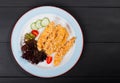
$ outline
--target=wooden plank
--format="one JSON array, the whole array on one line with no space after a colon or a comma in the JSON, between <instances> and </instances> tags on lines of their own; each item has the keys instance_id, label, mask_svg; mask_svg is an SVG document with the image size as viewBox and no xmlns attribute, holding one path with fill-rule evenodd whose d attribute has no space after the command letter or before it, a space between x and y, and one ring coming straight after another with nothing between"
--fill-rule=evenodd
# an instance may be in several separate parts
<instances>
[{"instance_id":1,"label":"wooden plank","mask_svg":"<svg viewBox=\"0 0 120 83\"><path fill-rule=\"evenodd\" d=\"M77 20L81 26L81 28L82 28L85 41L86 42L120 42L120 12L120 8L88 8L72 7L67 7L69 8L61 7L72 14ZM13 28L17 20L26 12L32 8L30 7L14 7L16 8L10 7L6 7L8 8L0 8L0 38L0 42L10 42L10 36Z\"/></svg>"},{"instance_id":2,"label":"wooden plank","mask_svg":"<svg viewBox=\"0 0 120 83\"><path fill-rule=\"evenodd\" d=\"M70 8L72 9L67 11L70 12L77 20L81 26L82 30L83 30L83 34L85 39L85 42L118 42L120 41L119 39L120 21L119 8L72 8L74 9Z\"/></svg>"},{"instance_id":3,"label":"wooden plank","mask_svg":"<svg viewBox=\"0 0 120 83\"><path fill-rule=\"evenodd\" d=\"M0 21L0 28L1 26L0 31L0 41L2 42L6 42L10 41L10 39L11 33L13 28L16 23L16 22L24 13L28 11L29 8L0 8L1 11L0 12L1 13L0 16L1 20Z\"/></svg>"},{"instance_id":4,"label":"wooden plank","mask_svg":"<svg viewBox=\"0 0 120 83\"><path fill-rule=\"evenodd\" d=\"M56 0L58 2L55 2L59 4L58 5L60 4L60 6L74 6L87 7L120 7L120 1L118 0L64 0L66 1L62 0L58 0L60 1Z\"/></svg>"},{"instance_id":5,"label":"wooden plank","mask_svg":"<svg viewBox=\"0 0 120 83\"><path fill-rule=\"evenodd\" d=\"M22 70L16 62L13 56L11 51L10 44L6 43L0 43L0 75L3 76L22 76L20 75L24 76L28 76L29 74Z\"/></svg>"},{"instance_id":6,"label":"wooden plank","mask_svg":"<svg viewBox=\"0 0 120 83\"><path fill-rule=\"evenodd\" d=\"M80 83L78 82L82 83L86 83L91 82L89 83L93 82L91 83L95 82L94 83L98 82L96 83L110 82L119 82L120 80L120 78L80 78L82 77L76 78L68 78L70 77L67 78L62 77L58 78L47 79L39 78L0 78L0 82L3 83L17 83L15 82L20 83L34 83L32 82L39 83L49 83L47 82L51 83L55 82L53 83L62 83L60 82L65 83L69 83L67 82L71 83L75 82L76 83Z\"/></svg>"},{"instance_id":7,"label":"wooden plank","mask_svg":"<svg viewBox=\"0 0 120 83\"><path fill-rule=\"evenodd\" d=\"M25 0L21 1L11 0L12 1L6 0L0 0L0 6L33 6L31 7L38 6L48 5L61 6L73 6L88 7L120 7L120 1L118 0L64 0L66 1L62 0Z\"/></svg>"},{"instance_id":8,"label":"wooden plank","mask_svg":"<svg viewBox=\"0 0 120 83\"><path fill-rule=\"evenodd\" d=\"M119 77L120 75L120 65L119 67L120 59L120 53L119 51L120 47L120 43L86 43L84 47L83 53L80 59L76 65L68 72L63 75L59 76L62 77L62 76L65 77L100 77L104 76L105 77L109 76L114 77ZM12 76L17 77L23 76L21 77L32 77L31 75L26 72L21 68L19 66L14 59L10 48L10 44L8 43L0 43L0 77L6 77L4 76L8 77Z\"/></svg>"}]
</instances>

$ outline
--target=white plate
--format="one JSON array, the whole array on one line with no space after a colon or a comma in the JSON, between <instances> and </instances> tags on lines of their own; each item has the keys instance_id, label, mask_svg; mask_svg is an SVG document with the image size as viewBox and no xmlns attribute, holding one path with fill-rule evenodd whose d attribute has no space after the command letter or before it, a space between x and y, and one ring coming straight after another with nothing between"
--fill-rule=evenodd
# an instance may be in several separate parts
<instances>
[{"instance_id":1,"label":"white plate","mask_svg":"<svg viewBox=\"0 0 120 83\"><path fill-rule=\"evenodd\" d=\"M45 6L41 7L38 7L31 10L24 14L17 22L13 30L11 38L11 46L13 54L15 58L15 59L20 66L26 71L33 75L40 77L47 77L45 78L58 76L62 74L63 74L72 68L76 63L79 59L81 55L83 47L83 37L81 29L78 23L77 22L70 14L63 10L59 8L50 6ZM74 36L76 37L76 39L75 43L68 53L65 56L60 66L55 67L54 68L53 63L49 64L49 65L44 62L37 64L39 65L34 65L30 63L26 60L21 57L22 56L21 47L22 42L24 34L28 32L30 32L30 24L35 21L44 17L47 17L51 20L49 21L53 21L57 24L61 24L61 25L66 27L70 35L69 39L70 38ZM42 30L39 31L42 32Z\"/></svg>"}]
</instances>

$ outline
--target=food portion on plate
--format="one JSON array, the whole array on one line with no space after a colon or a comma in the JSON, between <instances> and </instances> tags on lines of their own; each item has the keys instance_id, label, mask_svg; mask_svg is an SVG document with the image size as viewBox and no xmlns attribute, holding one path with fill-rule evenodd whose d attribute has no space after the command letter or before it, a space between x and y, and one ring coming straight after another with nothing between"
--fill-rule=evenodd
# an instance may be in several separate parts
<instances>
[{"instance_id":1,"label":"food portion on plate","mask_svg":"<svg viewBox=\"0 0 120 83\"><path fill-rule=\"evenodd\" d=\"M25 34L24 37L24 42L21 48L22 52L22 57L27 60L33 64L38 64L38 63L46 61L47 64L51 64L52 61L53 66L59 66L62 61L64 57L70 49L71 48L72 48L75 42L76 38L77 37L69 37L70 34L66 28L67 27L64 27L60 24L58 23L57 25L54 21L50 21L49 18L45 17L42 19L40 19L32 23L31 22L30 28L31 26L31 31ZM38 30L42 29L43 28L45 29L41 32Z\"/></svg>"}]
</instances>

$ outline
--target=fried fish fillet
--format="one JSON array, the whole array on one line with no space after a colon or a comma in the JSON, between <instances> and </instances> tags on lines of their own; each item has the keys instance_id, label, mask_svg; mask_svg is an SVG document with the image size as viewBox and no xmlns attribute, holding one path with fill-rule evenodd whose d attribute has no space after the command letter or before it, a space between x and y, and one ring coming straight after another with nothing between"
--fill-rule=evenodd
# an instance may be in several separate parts
<instances>
[{"instance_id":1,"label":"fried fish fillet","mask_svg":"<svg viewBox=\"0 0 120 83\"><path fill-rule=\"evenodd\" d=\"M37 46L38 44L38 49L42 49L46 51L45 52L49 55L56 51L61 45L65 43L69 35L66 29L59 24L55 26L55 24L53 21L52 24L51 22L43 32L39 38L38 41Z\"/></svg>"},{"instance_id":2,"label":"fried fish fillet","mask_svg":"<svg viewBox=\"0 0 120 83\"><path fill-rule=\"evenodd\" d=\"M56 53L54 57L54 61L53 62L54 66L58 66L61 62L63 59L63 58L65 55L73 45L75 41L75 39L77 38L73 37L69 40L68 41L69 34L66 28L60 25L61 24L56 25L54 24L56 23L53 22L49 23L49 24L41 34L39 38L38 37L37 46L39 50L43 50L48 54L46 55L50 55L55 52Z\"/></svg>"},{"instance_id":3,"label":"fried fish fillet","mask_svg":"<svg viewBox=\"0 0 120 83\"><path fill-rule=\"evenodd\" d=\"M53 42L54 44L54 39L55 39L57 35L56 35L58 31L57 28L54 27L53 31L52 32L49 36L45 43L44 47L43 48L49 56L51 54L56 50L54 50L54 46Z\"/></svg>"},{"instance_id":4,"label":"fried fish fillet","mask_svg":"<svg viewBox=\"0 0 120 83\"><path fill-rule=\"evenodd\" d=\"M62 25L57 25L56 27L58 30L56 38L52 41L55 43L53 43L55 51L57 51L58 48L62 46L60 45L62 45L66 42L69 35L67 30L65 30L67 29L61 26Z\"/></svg>"},{"instance_id":5,"label":"fried fish fillet","mask_svg":"<svg viewBox=\"0 0 120 83\"><path fill-rule=\"evenodd\" d=\"M75 39L77 38L73 37L68 41L64 44L64 45L60 47L54 57L54 66L58 66L61 62L63 59L63 58L65 55L73 45L75 41Z\"/></svg>"},{"instance_id":6,"label":"fried fish fillet","mask_svg":"<svg viewBox=\"0 0 120 83\"><path fill-rule=\"evenodd\" d=\"M40 51L43 47L44 47L45 43L49 36L52 32L55 26L55 24L56 23L53 22L49 23L49 24L41 34L39 38L38 37L37 46Z\"/></svg>"}]
</instances>

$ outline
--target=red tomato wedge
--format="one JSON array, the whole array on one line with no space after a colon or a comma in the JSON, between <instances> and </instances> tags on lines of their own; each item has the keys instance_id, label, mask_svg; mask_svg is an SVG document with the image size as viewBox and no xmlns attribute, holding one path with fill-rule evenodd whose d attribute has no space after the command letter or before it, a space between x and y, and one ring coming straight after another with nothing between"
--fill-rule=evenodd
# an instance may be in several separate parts
<instances>
[{"instance_id":1,"label":"red tomato wedge","mask_svg":"<svg viewBox=\"0 0 120 83\"><path fill-rule=\"evenodd\" d=\"M31 33L36 36L38 36L39 32L36 30L32 30L32 32Z\"/></svg>"},{"instance_id":2,"label":"red tomato wedge","mask_svg":"<svg viewBox=\"0 0 120 83\"><path fill-rule=\"evenodd\" d=\"M47 64L50 64L52 61L52 57L50 56L49 55L46 59Z\"/></svg>"}]
</instances>

